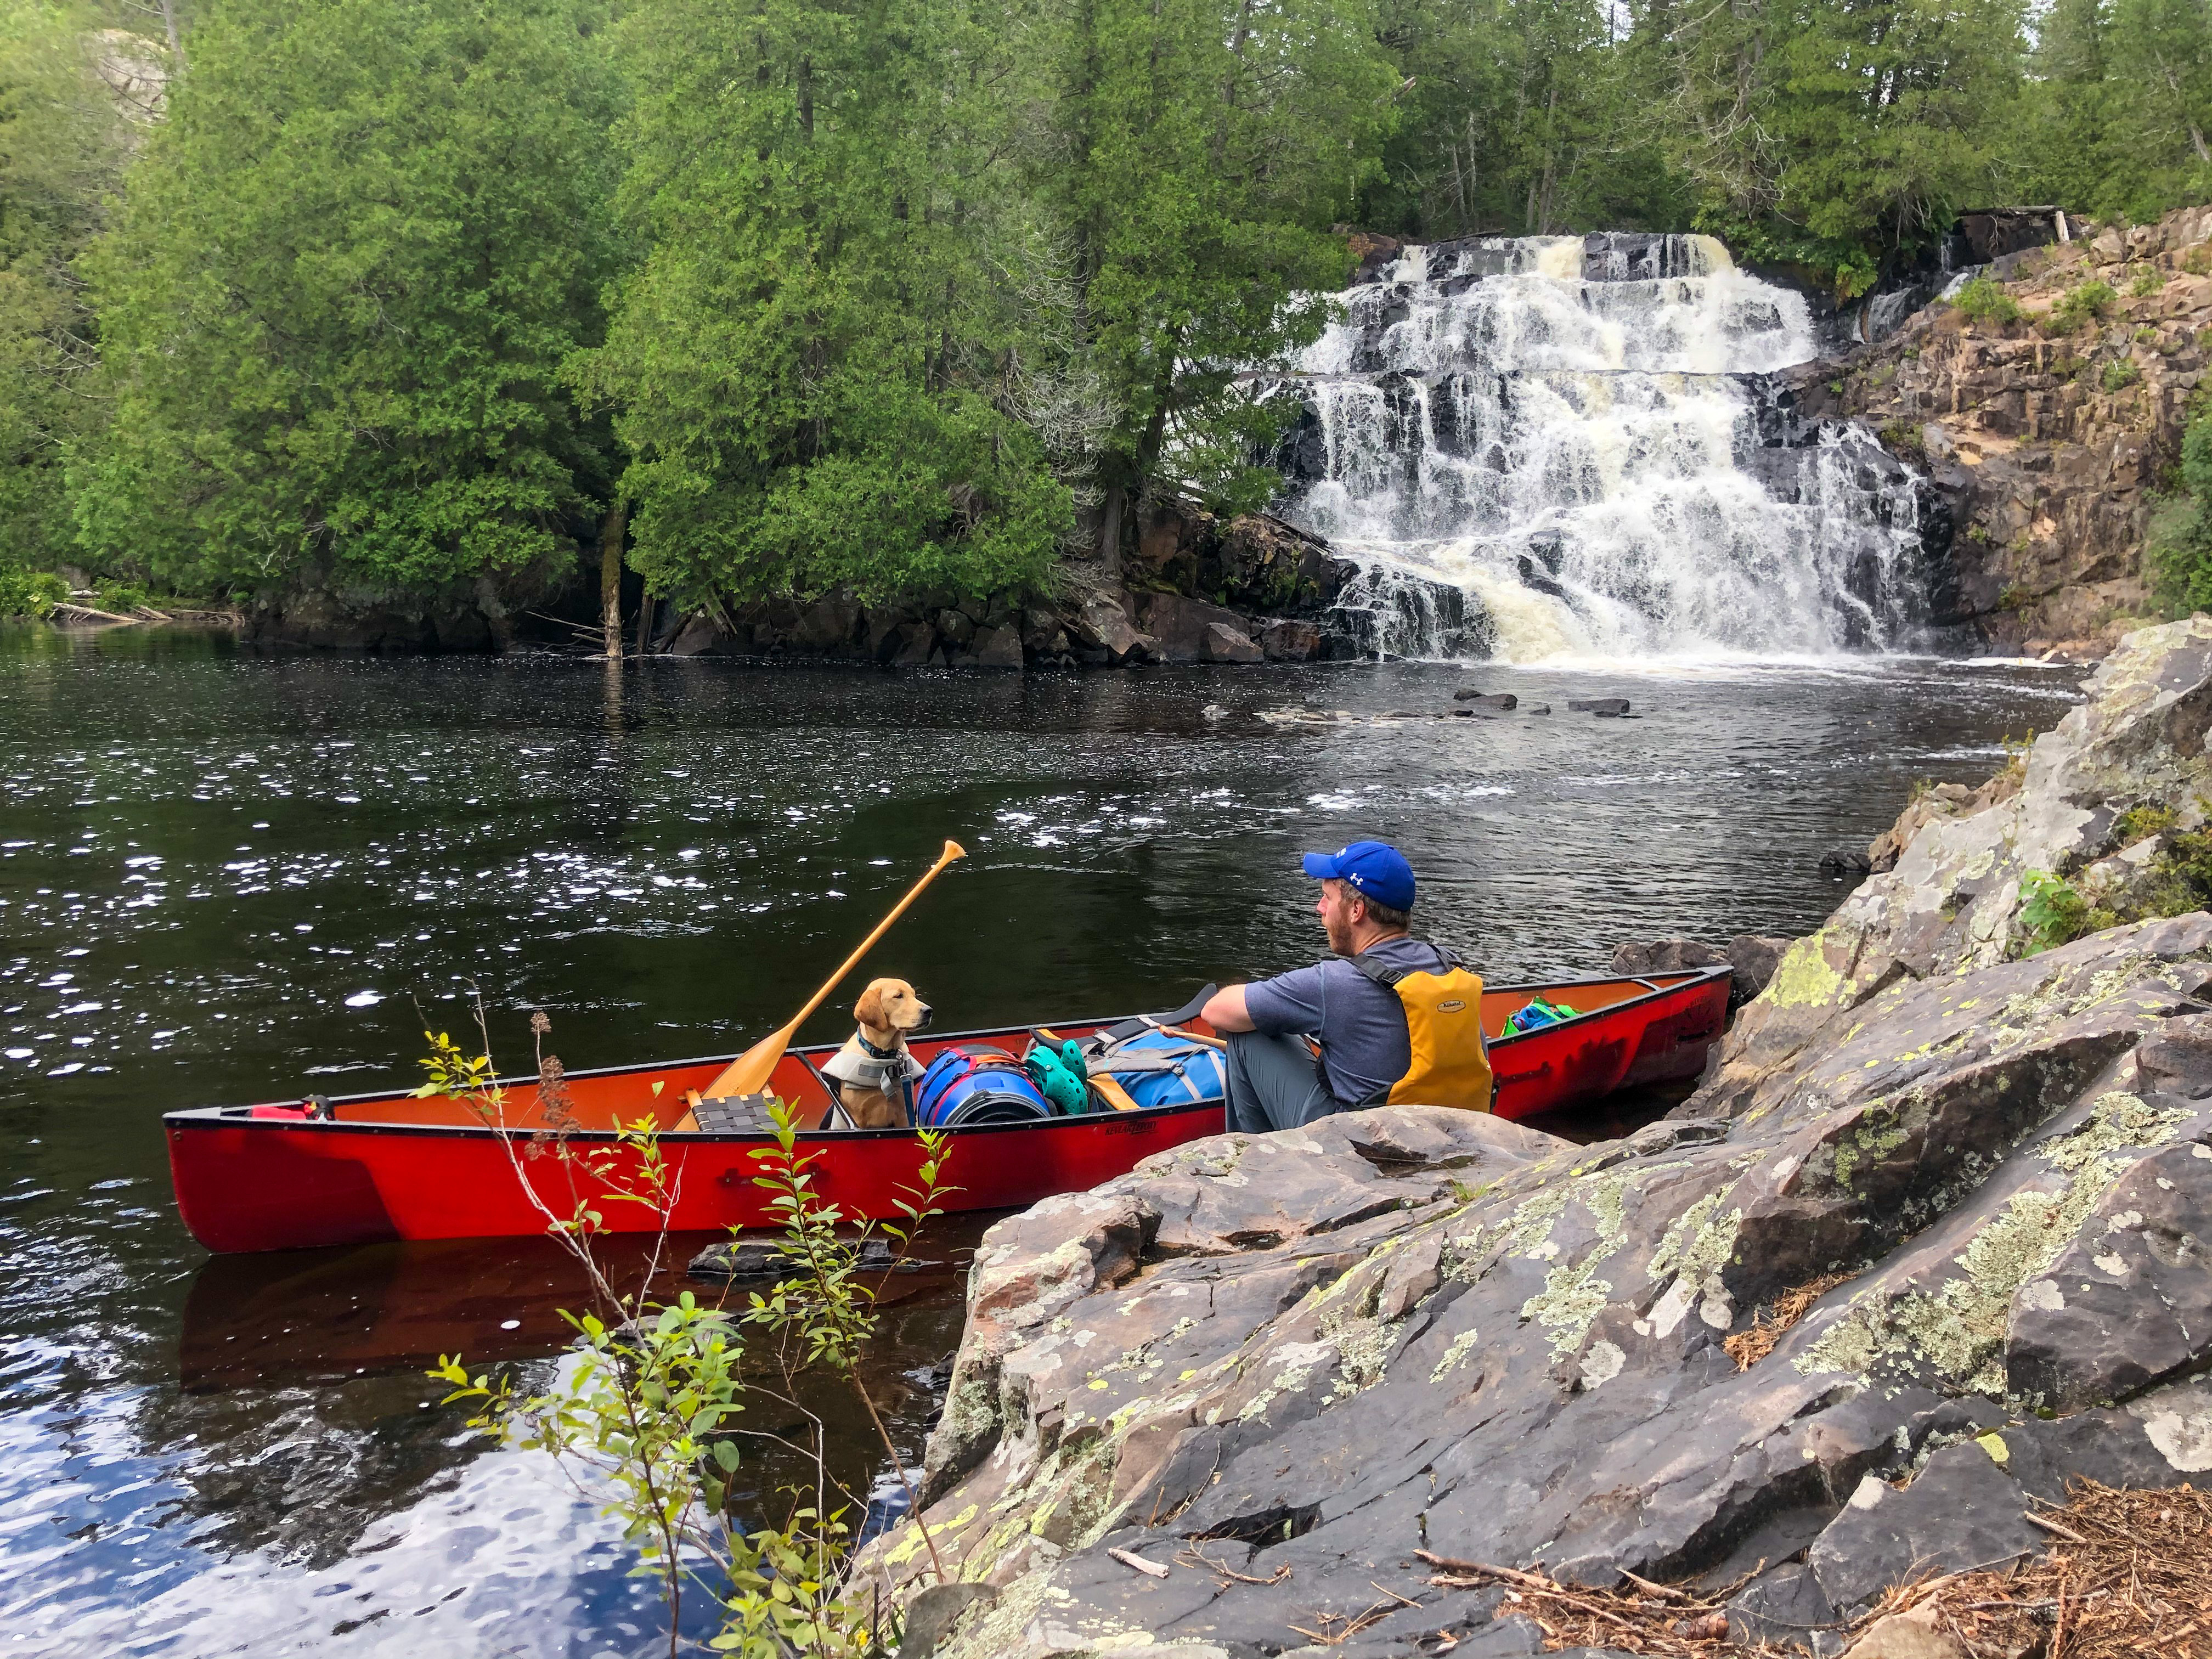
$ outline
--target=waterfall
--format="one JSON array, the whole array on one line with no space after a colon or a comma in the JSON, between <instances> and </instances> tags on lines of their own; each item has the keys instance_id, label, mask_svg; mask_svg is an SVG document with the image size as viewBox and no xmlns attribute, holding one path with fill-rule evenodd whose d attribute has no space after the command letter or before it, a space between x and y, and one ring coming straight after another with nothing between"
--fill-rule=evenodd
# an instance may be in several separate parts
<instances>
[{"instance_id":1,"label":"waterfall","mask_svg":"<svg viewBox=\"0 0 2212 1659\"><path fill-rule=\"evenodd\" d=\"M1922 618L1922 527L1917 482L1856 422L1804 422L1771 376L1814 356L1814 331L1802 297L1736 269L1723 246L1708 237L1611 234L1587 237L1487 238L1413 247L1342 297L1343 315L1297 363L1292 380L1306 411L1279 455L1291 483L1285 516L1328 538L1361 570L1343 599L1377 647L1407 655L1488 654L1501 658L1826 654L1900 646ZM1438 586L1462 596L1463 605L1437 605Z\"/></svg>"}]
</instances>

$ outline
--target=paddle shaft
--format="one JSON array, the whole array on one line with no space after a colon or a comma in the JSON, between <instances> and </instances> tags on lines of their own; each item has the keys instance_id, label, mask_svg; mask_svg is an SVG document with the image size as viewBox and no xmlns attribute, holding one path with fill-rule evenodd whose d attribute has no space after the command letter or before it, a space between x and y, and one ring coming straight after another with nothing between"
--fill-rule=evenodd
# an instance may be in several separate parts
<instances>
[{"instance_id":1,"label":"paddle shaft","mask_svg":"<svg viewBox=\"0 0 2212 1659\"><path fill-rule=\"evenodd\" d=\"M821 987L786 1026L769 1035L731 1063L701 1095L711 1100L758 1093L765 1087L799 1028L860 961L945 866L967 854L959 844L948 839L940 857Z\"/></svg>"}]
</instances>

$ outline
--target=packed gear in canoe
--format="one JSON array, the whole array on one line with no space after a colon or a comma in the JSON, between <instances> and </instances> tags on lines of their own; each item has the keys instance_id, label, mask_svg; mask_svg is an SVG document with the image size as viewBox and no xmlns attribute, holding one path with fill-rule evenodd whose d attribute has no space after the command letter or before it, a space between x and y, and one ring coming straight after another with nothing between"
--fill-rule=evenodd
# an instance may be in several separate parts
<instances>
[{"instance_id":1,"label":"packed gear in canoe","mask_svg":"<svg viewBox=\"0 0 2212 1659\"><path fill-rule=\"evenodd\" d=\"M767 1125L698 1097L731 1063L726 1055L568 1072L550 1102L536 1073L501 1079L502 1109L495 1121L461 1101L393 1090L312 1102L300 1097L172 1111L163 1120L179 1208L193 1237L213 1251L258 1251L407 1239L514 1237L542 1233L545 1219L524 1188L565 1214L599 1182L592 1169L629 1170L636 1155L622 1142L623 1127L653 1121L679 1199L670 1224L678 1232L780 1224L757 1178L775 1141ZM1486 986L1482 995L1498 1115L1510 1118L1578 1108L1624 1087L1697 1075L1723 1025L1730 980L1726 964L1716 968L1540 985ZM1111 1072L1085 1077L1093 1109L947 1128L951 1210L1013 1208L1122 1176L1145 1158L1224 1128L1220 1098L1139 1107ZM800 1155L817 1158L828 1193L854 1218L898 1219L925 1155L910 1127L835 1130L840 1085L823 1073L840 1044L792 1048L776 1060L768 1086L799 1118ZM1085 1071L1148 1031L1216 1036L1197 1006L1135 1021L1077 1020L911 1037L914 1057L927 1068L948 1048L981 1045L1011 1056L1074 1042ZM1537 995L1581 1012L1525 1033L1507 1033L1510 1018ZM610 1202L600 1206L610 1231L648 1231L659 1224L647 1206ZM1168 1087L1173 1069L1130 1075L1133 1085ZM1298 1043L1310 1087L1318 1086L1310 1050ZM1389 994L1347 972L1348 980L1379 999ZM578 1157L544 1155L552 1142ZM1183 1056L1187 1078L1205 1076Z\"/></svg>"}]
</instances>

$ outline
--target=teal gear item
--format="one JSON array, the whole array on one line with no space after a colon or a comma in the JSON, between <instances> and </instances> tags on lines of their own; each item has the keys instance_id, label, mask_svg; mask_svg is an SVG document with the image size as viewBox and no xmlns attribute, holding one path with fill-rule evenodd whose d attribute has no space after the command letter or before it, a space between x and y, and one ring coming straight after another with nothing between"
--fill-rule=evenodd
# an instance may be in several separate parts
<instances>
[{"instance_id":1,"label":"teal gear item","mask_svg":"<svg viewBox=\"0 0 2212 1659\"><path fill-rule=\"evenodd\" d=\"M1079 1042L1070 1038L1055 1046L1040 1041L1034 1042L1025 1059L1025 1066L1042 1092L1058 1113L1069 1115L1084 1115L1092 1109L1085 1063Z\"/></svg>"}]
</instances>

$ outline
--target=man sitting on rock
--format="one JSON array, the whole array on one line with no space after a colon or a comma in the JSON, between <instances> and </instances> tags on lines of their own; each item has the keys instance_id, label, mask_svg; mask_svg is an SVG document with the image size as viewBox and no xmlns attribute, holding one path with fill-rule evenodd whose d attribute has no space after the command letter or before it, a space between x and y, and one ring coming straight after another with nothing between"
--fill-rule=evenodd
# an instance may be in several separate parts
<instances>
[{"instance_id":1,"label":"man sitting on rock","mask_svg":"<svg viewBox=\"0 0 2212 1659\"><path fill-rule=\"evenodd\" d=\"M1363 840L1332 854L1305 854L1304 872L1322 883L1316 908L1336 958L1255 983L1229 986L1209 999L1201 1016L1226 1039L1226 1127L1231 1132L1256 1133L1301 1126L1336 1112L1381 1104L1398 1094L1421 1103L1487 1109L1491 1082L1480 1026L1480 982L1438 947L1412 939L1407 930L1417 886L1408 862L1388 843ZM1425 1023L1424 1071L1415 1079L1409 1010ZM1402 988L1412 975L1425 994L1409 997ZM1322 1053L1317 1060L1305 1036L1318 1037Z\"/></svg>"}]
</instances>

